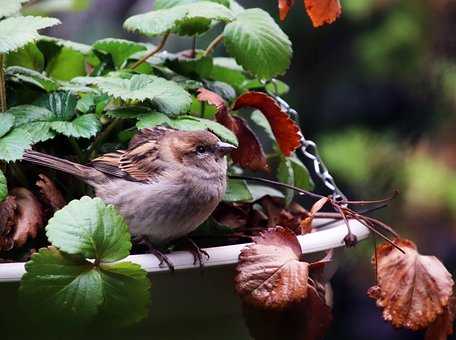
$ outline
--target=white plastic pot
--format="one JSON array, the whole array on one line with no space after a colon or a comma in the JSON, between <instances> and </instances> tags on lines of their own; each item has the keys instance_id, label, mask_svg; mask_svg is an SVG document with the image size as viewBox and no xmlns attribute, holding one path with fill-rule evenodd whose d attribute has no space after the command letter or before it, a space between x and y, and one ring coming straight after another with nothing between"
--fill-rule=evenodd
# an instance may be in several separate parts
<instances>
[{"instance_id":1,"label":"white plastic pot","mask_svg":"<svg viewBox=\"0 0 456 340\"><path fill-rule=\"evenodd\" d=\"M180 251L167 255L177 269L173 275L167 269L160 267L158 259L153 255L131 255L124 260L140 264L150 275L152 286L151 292L152 298L150 315L148 319L132 331L131 329L124 335L131 339L143 339L145 335L150 339L170 340L175 339L203 340L208 339L250 339L243 321L239 300L235 294L233 282L234 274L234 266L238 261L238 257L241 250L247 244L241 244L204 249L211 255L202 272L197 265L193 264L193 256L190 252ZM343 238L347 235L347 229L343 221L339 221L310 234L298 236L304 254L318 253L330 249L344 246ZM12 298L10 293L3 292L3 287L17 288L20 280L25 271L23 263L6 263L0 265L0 292L0 298L5 306L5 299ZM361 240L369 235L369 230L356 220L350 220L351 231ZM320 219L315 222L316 226L324 224L329 220ZM115 337L121 336L121 332L116 332Z\"/></svg>"}]
</instances>

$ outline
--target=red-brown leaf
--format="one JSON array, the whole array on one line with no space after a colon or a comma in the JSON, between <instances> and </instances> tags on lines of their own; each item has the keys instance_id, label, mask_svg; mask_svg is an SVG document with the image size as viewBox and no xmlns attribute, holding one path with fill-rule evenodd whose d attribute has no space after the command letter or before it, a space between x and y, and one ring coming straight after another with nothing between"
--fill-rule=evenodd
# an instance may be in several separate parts
<instances>
[{"instance_id":1,"label":"red-brown leaf","mask_svg":"<svg viewBox=\"0 0 456 340\"><path fill-rule=\"evenodd\" d=\"M36 184L40 189L42 195L47 204L51 207L54 212L64 207L66 204L65 200L60 192L55 185L49 178L42 174L39 175L40 180L38 180Z\"/></svg>"},{"instance_id":2,"label":"red-brown leaf","mask_svg":"<svg viewBox=\"0 0 456 340\"><path fill-rule=\"evenodd\" d=\"M448 336L453 334L453 325L456 314L456 297L453 295L450 299L448 304L445 308L443 313L439 315L436 319L428 328L425 335L425 340L447 340Z\"/></svg>"},{"instance_id":3,"label":"red-brown leaf","mask_svg":"<svg viewBox=\"0 0 456 340\"><path fill-rule=\"evenodd\" d=\"M311 20L314 27L317 27L334 22L341 14L341 6L339 0L304 0L304 4L307 12Z\"/></svg>"},{"instance_id":4,"label":"red-brown leaf","mask_svg":"<svg viewBox=\"0 0 456 340\"><path fill-rule=\"evenodd\" d=\"M377 305L383 309L383 316L385 320L389 321L396 327L404 327L413 330L419 330L429 326L444 310L449 302L454 283L451 275L437 258L433 256L424 256L419 254L415 244L408 240L402 239L395 241L398 246L405 251L405 255L389 244L383 244L377 247L378 288L371 288L369 295L377 300ZM373 263L375 267L375 257Z\"/></svg>"},{"instance_id":5,"label":"red-brown leaf","mask_svg":"<svg viewBox=\"0 0 456 340\"><path fill-rule=\"evenodd\" d=\"M284 310L266 310L247 304L243 304L243 313L252 338L256 340L275 340L279 339L294 340L313 340L322 339L330 325L332 318L331 310L322 297L313 286L310 285L308 291L308 297L298 303L293 304Z\"/></svg>"},{"instance_id":6,"label":"red-brown leaf","mask_svg":"<svg viewBox=\"0 0 456 340\"><path fill-rule=\"evenodd\" d=\"M198 92L197 98L199 101L206 102L212 105L216 106L217 110L222 110L224 107L226 111L226 106L224 101L222 97L216 93L215 93L204 88L199 88L197 92Z\"/></svg>"},{"instance_id":7,"label":"red-brown leaf","mask_svg":"<svg viewBox=\"0 0 456 340\"><path fill-rule=\"evenodd\" d=\"M16 223L16 215L15 213L17 205L16 204L16 199L12 196L8 196L0 205L0 251L7 251L12 249L14 245L13 237L13 230Z\"/></svg>"},{"instance_id":8,"label":"red-brown leaf","mask_svg":"<svg viewBox=\"0 0 456 340\"><path fill-rule=\"evenodd\" d=\"M253 239L255 243L244 248L241 252L235 280L235 286L238 293L245 302L260 308L275 310L281 310L307 297L308 285L308 263L299 261L301 253L300 245L295 235L290 231L281 227L269 229Z\"/></svg>"},{"instance_id":9,"label":"red-brown leaf","mask_svg":"<svg viewBox=\"0 0 456 340\"><path fill-rule=\"evenodd\" d=\"M237 149L231 153L231 157L235 163L240 165L241 167L255 171L268 171L268 166L265 154L261 144L254 132L250 128L245 120L239 117L231 115L228 110L223 99L218 94L200 87L198 91L198 100L208 102L208 103L217 107L216 120L234 133L238 139L239 145Z\"/></svg>"},{"instance_id":10,"label":"red-brown leaf","mask_svg":"<svg viewBox=\"0 0 456 340\"><path fill-rule=\"evenodd\" d=\"M265 93L259 92L247 92L236 100L234 107L235 110L245 107L250 107L255 108L261 111L267 119L270 125L276 139L278 145L284 155L288 156L300 146L302 137L298 125L291 119L287 113L283 111L275 99Z\"/></svg>"},{"instance_id":11,"label":"red-brown leaf","mask_svg":"<svg viewBox=\"0 0 456 340\"><path fill-rule=\"evenodd\" d=\"M294 4L294 0L280 0L278 1L279 11L279 16L281 21L284 21L286 18L290 9Z\"/></svg>"},{"instance_id":12,"label":"red-brown leaf","mask_svg":"<svg viewBox=\"0 0 456 340\"><path fill-rule=\"evenodd\" d=\"M32 192L24 188L16 188L11 191L11 195L15 197L17 206L16 213L16 229L13 237L16 247L20 247L24 245L29 238L35 238L39 230L44 227L43 212L41 205Z\"/></svg>"}]
</instances>

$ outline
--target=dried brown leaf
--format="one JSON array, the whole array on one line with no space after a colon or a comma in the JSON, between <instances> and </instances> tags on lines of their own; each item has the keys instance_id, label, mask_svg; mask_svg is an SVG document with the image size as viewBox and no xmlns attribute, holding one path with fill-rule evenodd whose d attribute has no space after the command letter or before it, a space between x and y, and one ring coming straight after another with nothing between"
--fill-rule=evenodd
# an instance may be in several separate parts
<instances>
[{"instance_id":1,"label":"dried brown leaf","mask_svg":"<svg viewBox=\"0 0 456 340\"><path fill-rule=\"evenodd\" d=\"M429 326L444 310L448 304L452 291L454 283L451 275L443 265L436 257L420 255L415 244L410 240L401 239L394 242L405 251L405 255L390 244L383 244L377 247L377 258L378 288L374 287L370 289L369 295L377 300L377 305L383 309L383 318L390 322L396 327L404 327L413 330L419 330ZM375 267L375 257L373 263Z\"/></svg>"},{"instance_id":2,"label":"dried brown leaf","mask_svg":"<svg viewBox=\"0 0 456 340\"><path fill-rule=\"evenodd\" d=\"M327 197L323 197L313 204L309 213L308 217L302 220L300 224L301 234L305 234L311 232L312 228L312 223L316 213L320 211L323 207L329 200Z\"/></svg>"},{"instance_id":3,"label":"dried brown leaf","mask_svg":"<svg viewBox=\"0 0 456 340\"><path fill-rule=\"evenodd\" d=\"M43 210L40 203L32 192L24 188L16 188L11 191L11 195L15 197L17 206L16 213L16 226L13 238L14 239L15 247L20 247L24 245L29 238L35 238L39 230L44 227Z\"/></svg>"},{"instance_id":4,"label":"dried brown leaf","mask_svg":"<svg viewBox=\"0 0 456 340\"><path fill-rule=\"evenodd\" d=\"M259 202L264 210L268 217L267 226L270 227L280 226L288 228L292 230L296 233L301 233L300 225L303 219L307 217L309 213L301 206L295 202L292 202L290 206L287 207L284 200L280 198L265 196ZM310 232L311 230L307 231Z\"/></svg>"},{"instance_id":5,"label":"dried brown leaf","mask_svg":"<svg viewBox=\"0 0 456 340\"><path fill-rule=\"evenodd\" d=\"M62 208L66 205L65 199L64 199L62 194L55 185L49 178L42 174L39 175L40 180L38 180L36 184L40 189L42 195L47 204L51 207L54 212Z\"/></svg>"},{"instance_id":6,"label":"dried brown leaf","mask_svg":"<svg viewBox=\"0 0 456 340\"><path fill-rule=\"evenodd\" d=\"M285 20L288 15L288 13L290 9L294 4L294 0L278 0L279 14L280 20L283 21Z\"/></svg>"},{"instance_id":7,"label":"dried brown leaf","mask_svg":"<svg viewBox=\"0 0 456 340\"><path fill-rule=\"evenodd\" d=\"M261 144L256 135L250 128L245 120L240 117L234 116L230 114L223 99L218 94L203 88L199 88L197 98L198 100L207 102L212 105L216 106L217 110L216 117L217 122L223 125L232 131L237 137L239 144L238 148L231 153L231 157L235 163L240 165L241 167L255 171L262 171L266 172L269 170L265 154Z\"/></svg>"},{"instance_id":8,"label":"dried brown leaf","mask_svg":"<svg viewBox=\"0 0 456 340\"><path fill-rule=\"evenodd\" d=\"M317 27L334 22L341 14L341 6L339 0L304 0L304 4L307 12L311 20L314 27Z\"/></svg>"},{"instance_id":9,"label":"dried brown leaf","mask_svg":"<svg viewBox=\"0 0 456 340\"><path fill-rule=\"evenodd\" d=\"M302 138L299 127L280 106L274 98L262 92L248 92L238 97L234 105L234 110L235 110L245 107L250 107L255 108L261 111L268 121L270 125L279 147L282 152L285 156L290 156L292 152L296 150L301 144L301 140Z\"/></svg>"},{"instance_id":10,"label":"dried brown leaf","mask_svg":"<svg viewBox=\"0 0 456 340\"><path fill-rule=\"evenodd\" d=\"M254 238L254 243L244 248L240 254L235 281L235 286L238 293L244 301L258 307L273 310L280 310L307 297L308 283L308 263L299 261L302 251L296 236L290 231L281 227L276 227L267 230Z\"/></svg>"},{"instance_id":11,"label":"dried brown leaf","mask_svg":"<svg viewBox=\"0 0 456 340\"><path fill-rule=\"evenodd\" d=\"M12 236L15 224L16 224L16 216L15 212L17 206L15 197L9 195L0 205L0 251L7 251L13 249L14 243Z\"/></svg>"}]
</instances>

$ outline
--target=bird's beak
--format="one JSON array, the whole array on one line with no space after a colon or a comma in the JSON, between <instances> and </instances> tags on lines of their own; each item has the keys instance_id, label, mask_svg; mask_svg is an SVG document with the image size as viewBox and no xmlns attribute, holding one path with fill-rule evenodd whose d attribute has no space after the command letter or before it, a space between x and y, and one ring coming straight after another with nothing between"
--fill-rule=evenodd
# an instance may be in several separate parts
<instances>
[{"instance_id":1,"label":"bird's beak","mask_svg":"<svg viewBox=\"0 0 456 340\"><path fill-rule=\"evenodd\" d=\"M224 156L228 154L237 149L237 147L231 144L223 142L218 142L216 145L216 152L222 156Z\"/></svg>"}]
</instances>

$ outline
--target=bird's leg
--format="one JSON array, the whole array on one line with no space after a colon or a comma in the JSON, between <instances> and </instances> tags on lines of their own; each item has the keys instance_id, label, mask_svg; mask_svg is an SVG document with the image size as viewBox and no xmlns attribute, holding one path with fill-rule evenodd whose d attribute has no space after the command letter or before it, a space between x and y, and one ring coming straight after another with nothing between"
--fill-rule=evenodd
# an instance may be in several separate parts
<instances>
[{"instance_id":1,"label":"bird's leg","mask_svg":"<svg viewBox=\"0 0 456 340\"><path fill-rule=\"evenodd\" d=\"M189 250L192 254L194 258L194 265L199 264L200 268L204 268L204 262L206 262L210 257L208 253L197 245L191 238L187 237L183 240L185 241L190 245ZM203 258L206 257L206 260Z\"/></svg>"},{"instance_id":2,"label":"bird's leg","mask_svg":"<svg viewBox=\"0 0 456 340\"><path fill-rule=\"evenodd\" d=\"M145 246L147 253L149 253L155 255L159 260L160 261L159 266L162 268L166 264L171 272L173 273L174 271L174 265L165 253L151 242L147 237L143 236L136 238L137 242L142 245Z\"/></svg>"}]
</instances>

